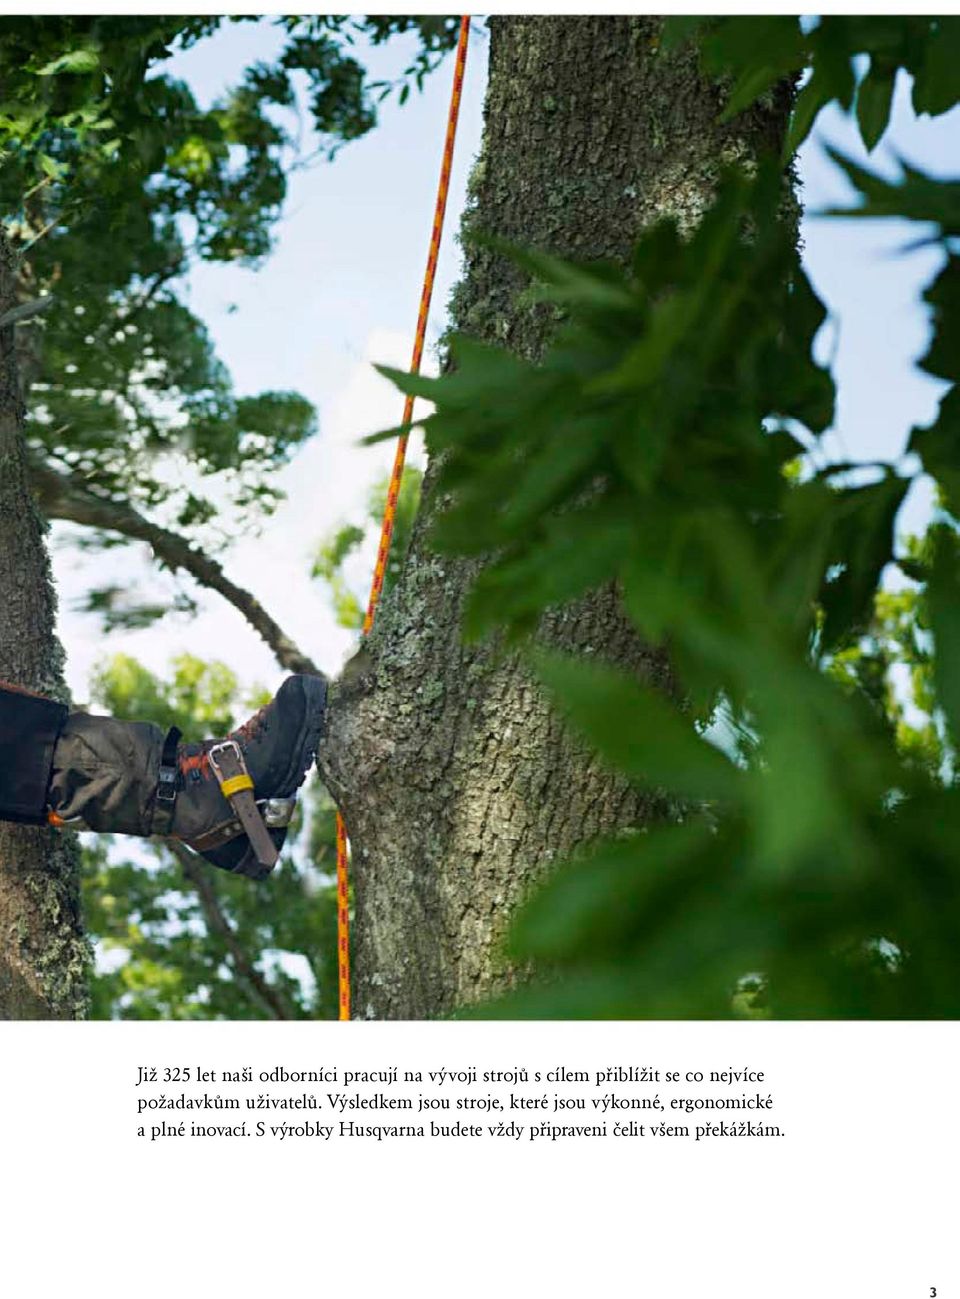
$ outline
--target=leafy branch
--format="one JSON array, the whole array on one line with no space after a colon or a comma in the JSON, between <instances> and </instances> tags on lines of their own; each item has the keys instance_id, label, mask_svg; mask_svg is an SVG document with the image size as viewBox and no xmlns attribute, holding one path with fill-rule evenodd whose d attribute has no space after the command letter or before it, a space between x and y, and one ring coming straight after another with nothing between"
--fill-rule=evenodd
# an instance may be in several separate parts
<instances>
[{"instance_id":1,"label":"leafy branch","mask_svg":"<svg viewBox=\"0 0 960 1299\"><path fill-rule=\"evenodd\" d=\"M897 74L902 70L912 78L912 104L916 114L942 115L956 103L956 71L960 57L960 18L944 14L928 16L823 15L813 20L784 16L667 19L664 44L667 51L696 36L703 70L713 77L727 77L731 83L723 117L732 118L769 92L778 81L808 71L808 77L797 97L785 146L786 157L792 155L806 139L821 109L834 100L848 111L853 107L863 143L869 153L880 141L888 126ZM857 59L865 56L867 68L858 78Z\"/></svg>"},{"instance_id":2,"label":"leafy branch","mask_svg":"<svg viewBox=\"0 0 960 1299\"><path fill-rule=\"evenodd\" d=\"M539 365L463 338L453 338L451 371L435 380L389 372L400 388L435 403L424 426L445 507L433 525L433 544L442 551L486 557L466 607L467 635L504 634L522 647L557 709L606 762L635 784L672 793L679 819L591 846L556 873L518 916L510 954L551 974L489 1013L571 1016L719 1016L733 1013L760 977L769 1011L780 1016L941 1016L959 1013L960 793L948 764L919 760L878 700L860 651L872 635L885 573L894 565L921 582L934 650L928 704L954 751L960 732L960 697L953 668L960 650L956 387L948 388L935 424L910 436L923 468L909 477L891 465L853 476L832 465L813 473L809 455L835 414L832 379L811 355L825 313L781 218L781 169L771 162L750 178L732 173L689 241L666 221L639 239L629 268L577 266L525 251L512 254L565 322ZM934 336L921 366L953 386L959 370L955 185L906 170L896 183L844 164L865 202L846 216L898 215L931 224L945 264L924 295L933 309ZM545 655L535 644L546 611L614 583L638 634L668 651L685 708L610 665ZM943 509L925 550L903 552L896 538L897 513L914 478L924 471L938 479Z\"/></svg>"}]
</instances>

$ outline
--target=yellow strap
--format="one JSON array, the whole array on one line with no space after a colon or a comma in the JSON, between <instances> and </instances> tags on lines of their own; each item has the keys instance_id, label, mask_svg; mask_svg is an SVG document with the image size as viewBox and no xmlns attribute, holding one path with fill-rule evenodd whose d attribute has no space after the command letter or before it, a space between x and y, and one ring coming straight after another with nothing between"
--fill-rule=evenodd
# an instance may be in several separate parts
<instances>
[{"instance_id":1,"label":"yellow strap","mask_svg":"<svg viewBox=\"0 0 960 1299\"><path fill-rule=\"evenodd\" d=\"M246 773L242 773L223 781L220 786L222 794L228 799L235 794L245 790L254 790L254 783L251 777Z\"/></svg>"}]
</instances>

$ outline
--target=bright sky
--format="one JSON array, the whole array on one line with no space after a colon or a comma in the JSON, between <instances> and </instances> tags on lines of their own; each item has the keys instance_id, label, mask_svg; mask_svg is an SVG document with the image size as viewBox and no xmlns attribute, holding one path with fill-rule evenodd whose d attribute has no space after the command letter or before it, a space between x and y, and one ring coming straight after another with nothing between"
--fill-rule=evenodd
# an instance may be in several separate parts
<instances>
[{"instance_id":1,"label":"bright sky","mask_svg":"<svg viewBox=\"0 0 960 1299\"><path fill-rule=\"evenodd\" d=\"M318 407L320 433L278 477L287 498L257 538L245 540L221 556L230 577L254 592L279 623L325 669L335 672L354 640L335 623L323 587L308 576L317 540L347 519L362 521L368 488L390 467L392 448L358 446L363 434L394 425L401 419L402 397L372 369L374 361L407 368L432 220L452 74L452 58L402 108L388 101L376 131L343 149L333 163L320 162L292 177L274 254L260 271L201 264L191 275L189 304L207 324L240 393L286 388L303 393ZM186 584L201 599L202 615L192 621L175 615L142 631L104 635L98 619L72 610L70 593L133 575L138 584L170 583L128 550L84 556L69 545L78 529L58 524L54 530L56 574L61 595L60 632L68 651L68 678L76 700L86 699L91 668L105 655L125 651L159 672L182 649L225 660L248 684L255 680L274 688L284 676L268 648L226 601ZM479 147L487 42L486 29L478 22L472 34L448 211L424 366L431 365L460 262L455 238L469 169ZM189 81L202 103L214 99L253 60L267 58L282 41L269 18L257 24L233 25L170 62L170 71ZM377 75L397 75L413 45L397 42L390 52L374 51ZM368 585L373 555L368 552L354 564L358 592Z\"/></svg>"},{"instance_id":2,"label":"bright sky","mask_svg":"<svg viewBox=\"0 0 960 1299\"><path fill-rule=\"evenodd\" d=\"M326 669L334 673L351 644L351 636L335 626L324 591L308 577L312 552L319 538L347 519L361 520L368 487L384 473L393 452L359 447L362 434L397 423L402 401L372 370L373 361L407 366L432 213L452 69L450 59L403 108L388 103L376 131L344 149L333 164L319 163L293 177L273 256L258 273L232 267L199 267L190 278L190 303L207 324L240 392L290 388L306 395L319 409L320 433L279 477L288 497L257 538L244 540L222 555L229 576L255 593L286 631ZM898 255L909 236L904 225L815 219L816 209L848 196L845 183L823 151L824 137L865 162L855 131L840 112L822 115L816 139L803 149L800 164L808 213L803 229L808 267L833 316L819 343L832 355L840 389L839 425L830 452L839 458L897 457L911 425L932 419L939 388L912 365L923 349L928 326L918 293L937 261L930 251ZM126 651L161 673L181 649L225 660L243 680L275 687L283 676L265 645L220 597L200 592L201 616L190 621L172 616L144 631L104 636L98 619L72 609L72 594L117 578L153 587L158 581L141 554L81 555L69 544L76 530L58 524L54 531L55 567L61 594L61 634L68 651L68 676L76 700L86 699L90 670L104 655ZM435 342L444 325L445 305L460 262L454 239L469 169L479 145L487 42L485 27L474 23L452 188L429 338ZM253 59L268 57L280 40L269 21L231 27L172 61L171 70L190 82L201 101L213 99ZM933 122L913 120L905 85L899 87L892 131L870 161L889 167L894 153L943 173L956 172L959 111ZM930 495L920 490L908 502L905 526L922 524ZM402 68L403 51L376 52L378 75ZM357 590L365 590L373 558L368 552L355 567Z\"/></svg>"}]
</instances>

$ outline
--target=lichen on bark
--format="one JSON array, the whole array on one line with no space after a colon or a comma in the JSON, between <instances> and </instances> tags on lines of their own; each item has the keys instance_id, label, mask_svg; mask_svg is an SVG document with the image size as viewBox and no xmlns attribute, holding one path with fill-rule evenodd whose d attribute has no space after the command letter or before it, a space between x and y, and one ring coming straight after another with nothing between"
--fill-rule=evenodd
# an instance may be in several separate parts
<instances>
[{"instance_id":1,"label":"lichen on bark","mask_svg":"<svg viewBox=\"0 0 960 1299\"><path fill-rule=\"evenodd\" d=\"M427 471L418 521L402 579L383 606L362 658L363 667L333 691L328 738L320 757L326 781L344 809L353 847L355 1015L374 1017L431 1017L499 994L518 978L499 954L510 915L544 871L587 839L664 814L663 802L628 785L571 739L518 659L493 645L463 646L459 618L475 565L430 552L429 523L437 508L434 473ZM702 81L693 51L666 56L660 52L661 19L649 17L524 17L492 18L484 142L464 223L465 271L452 302L452 327L536 359L555 318L532 300L523 274L494 250L471 239L475 231L580 260L625 260L640 229L666 214L691 230L710 201L723 167L778 148L789 108L788 87L730 123L719 124L720 89ZM568 650L625 664L655 683L668 684L667 664L632 634L613 591L601 591L572 607L553 611L541 634Z\"/></svg>"}]
</instances>

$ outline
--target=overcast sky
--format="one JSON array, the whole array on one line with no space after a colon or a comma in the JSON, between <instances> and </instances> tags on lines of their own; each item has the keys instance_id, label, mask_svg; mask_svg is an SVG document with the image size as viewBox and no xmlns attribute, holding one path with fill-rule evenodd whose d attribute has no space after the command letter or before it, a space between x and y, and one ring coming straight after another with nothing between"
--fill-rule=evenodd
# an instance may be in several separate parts
<instances>
[{"instance_id":1,"label":"overcast sky","mask_svg":"<svg viewBox=\"0 0 960 1299\"><path fill-rule=\"evenodd\" d=\"M309 578L310 557L319 538L347 519L360 520L369 486L384 473L393 451L359 447L363 434L398 422L399 396L372 370L372 363L408 364L434 198L452 69L450 59L403 108L389 104L371 135L343 149L334 163L320 163L293 176L273 255L258 272L223 266L197 267L188 286L191 306L206 323L240 393L289 388L305 394L319 409L320 433L279 476L288 498L256 538L246 539L222 555L229 576L254 592L276 619L325 669L335 673L353 638L335 626L323 589ZM913 367L928 332L918 292L938 262L936 253L899 254L909 232L897 222L871 223L817 219L816 209L849 196L843 179L823 152L825 138L865 161L851 124L838 111L822 115L816 137L802 152L800 166L808 215L804 224L805 255L815 284L833 313L818 343L832 359L840 390L838 427L829 445L841 458L890 458L899 455L911 425L931 420L940 388ZM173 655L184 648L228 662L245 682L276 686L283 675L264 644L220 597L200 592L201 615L193 620L172 616L144 631L103 636L99 621L72 608L76 594L117 577L150 589L165 588L141 552L77 553L70 526L56 525L54 563L61 594L61 634L68 652L68 676L76 700L86 699L91 668L106 655L123 651L163 673ZM485 28L474 23L448 217L428 340L435 342L443 328L446 302L460 262L454 239L468 172L479 145L487 43ZM201 102L212 100L254 59L268 57L280 40L269 21L231 27L171 61L170 70L190 82ZM870 161L889 168L895 153L944 173L956 172L957 112L935 121L912 119L906 84L899 85L892 130ZM908 501L906 526L922 524L930 494L920 490ZM377 72L399 71L406 50L377 51ZM369 549L353 567L358 590L366 587L373 558Z\"/></svg>"}]
</instances>

